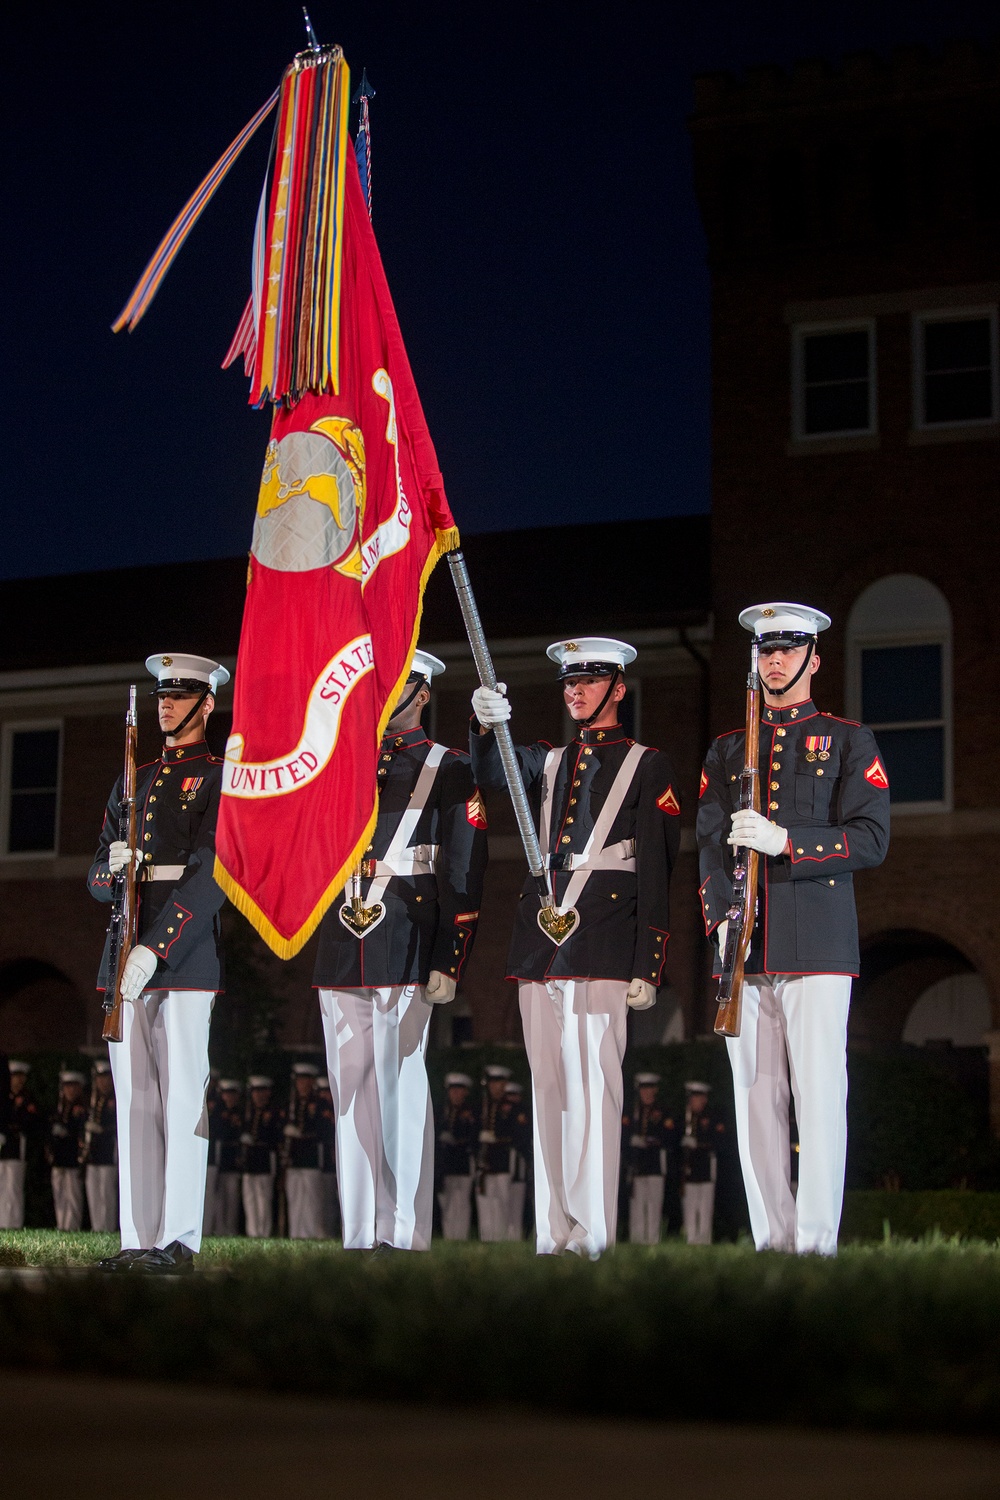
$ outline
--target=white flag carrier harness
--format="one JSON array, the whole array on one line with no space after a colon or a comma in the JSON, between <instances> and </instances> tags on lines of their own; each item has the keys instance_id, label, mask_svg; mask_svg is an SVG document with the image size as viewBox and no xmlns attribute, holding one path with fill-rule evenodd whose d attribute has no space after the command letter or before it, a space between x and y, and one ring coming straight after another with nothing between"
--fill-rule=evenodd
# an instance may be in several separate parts
<instances>
[{"instance_id":1,"label":"white flag carrier harness","mask_svg":"<svg viewBox=\"0 0 1000 1500\"><path fill-rule=\"evenodd\" d=\"M582 852L565 857L563 868L572 871L565 893L555 909L560 915L573 908L583 892L590 875L596 871L636 872L635 839L627 839L608 845L606 840L622 806L642 757L648 747L635 743L626 755L594 824L589 838ZM543 769L543 789L540 823L541 846L545 852L545 868L551 869L552 856L549 852L554 791L559 767L569 748L564 746L549 751Z\"/></svg>"},{"instance_id":2,"label":"white flag carrier harness","mask_svg":"<svg viewBox=\"0 0 1000 1500\"><path fill-rule=\"evenodd\" d=\"M433 743L422 765L408 803L383 858L374 862L374 877L364 897L366 906L379 903L391 878L436 873L439 845L418 845L409 847L412 836L429 800L439 767L448 751L446 746ZM350 900L350 886L345 888L345 897Z\"/></svg>"}]
</instances>

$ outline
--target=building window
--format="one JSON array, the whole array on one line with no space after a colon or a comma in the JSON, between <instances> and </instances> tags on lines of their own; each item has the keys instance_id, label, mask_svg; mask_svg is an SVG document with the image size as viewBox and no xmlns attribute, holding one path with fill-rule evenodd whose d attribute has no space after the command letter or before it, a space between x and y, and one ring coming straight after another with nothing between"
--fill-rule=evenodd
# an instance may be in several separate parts
<instances>
[{"instance_id":1,"label":"building window","mask_svg":"<svg viewBox=\"0 0 1000 1500\"><path fill-rule=\"evenodd\" d=\"M875 374L875 324L869 320L850 324L802 325L793 328L793 436L797 439L874 434L876 427Z\"/></svg>"},{"instance_id":2,"label":"building window","mask_svg":"<svg viewBox=\"0 0 1000 1500\"><path fill-rule=\"evenodd\" d=\"M848 621L848 669L847 696L849 716L863 720L875 733L890 783L890 795L896 811L947 811L951 805L951 617L947 601L933 583L913 575L892 575L868 587L855 603Z\"/></svg>"},{"instance_id":3,"label":"building window","mask_svg":"<svg viewBox=\"0 0 1000 1500\"><path fill-rule=\"evenodd\" d=\"M998 354L997 309L993 307L957 312L922 314L914 318L914 423L917 428L991 423L998 420Z\"/></svg>"},{"instance_id":4,"label":"building window","mask_svg":"<svg viewBox=\"0 0 1000 1500\"><path fill-rule=\"evenodd\" d=\"M3 743L3 853L7 856L32 856L56 853L61 761L61 724L51 723L12 725L5 729Z\"/></svg>"}]
</instances>

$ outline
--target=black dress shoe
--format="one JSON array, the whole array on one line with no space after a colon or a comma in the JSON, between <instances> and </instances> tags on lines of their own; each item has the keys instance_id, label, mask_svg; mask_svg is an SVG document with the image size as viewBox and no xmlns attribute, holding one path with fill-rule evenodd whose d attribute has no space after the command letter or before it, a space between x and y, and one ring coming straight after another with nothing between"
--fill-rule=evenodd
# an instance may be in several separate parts
<instances>
[{"instance_id":1,"label":"black dress shoe","mask_svg":"<svg viewBox=\"0 0 1000 1500\"><path fill-rule=\"evenodd\" d=\"M96 1269L103 1272L112 1274L130 1272L137 1259L148 1253L142 1249L122 1249L115 1255L101 1259L96 1264Z\"/></svg>"},{"instance_id":2,"label":"black dress shoe","mask_svg":"<svg viewBox=\"0 0 1000 1500\"><path fill-rule=\"evenodd\" d=\"M194 1255L190 1248L175 1240L168 1247L151 1249L144 1252L134 1261L132 1269L134 1273L145 1275L176 1275L192 1273L194 1269Z\"/></svg>"},{"instance_id":3,"label":"black dress shoe","mask_svg":"<svg viewBox=\"0 0 1000 1500\"><path fill-rule=\"evenodd\" d=\"M398 1252L396 1247L386 1242L379 1242L372 1252L371 1258L381 1258Z\"/></svg>"}]
</instances>

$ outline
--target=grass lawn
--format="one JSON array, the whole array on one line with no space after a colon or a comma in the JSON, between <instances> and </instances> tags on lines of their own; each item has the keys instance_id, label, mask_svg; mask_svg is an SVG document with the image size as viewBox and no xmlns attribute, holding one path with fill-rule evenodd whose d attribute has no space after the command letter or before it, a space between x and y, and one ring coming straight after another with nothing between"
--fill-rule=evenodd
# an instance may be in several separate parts
<instances>
[{"instance_id":1,"label":"grass lawn","mask_svg":"<svg viewBox=\"0 0 1000 1500\"><path fill-rule=\"evenodd\" d=\"M117 1247L117 1237L29 1230L0 1232L0 1265L41 1266L55 1273L41 1278L0 1273L0 1361L8 1367L205 1383L330 1395L462 1404L498 1402L593 1414L978 1432L1000 1431L1000 1251L995 1244L942 1238L845 1247L836 1260L755 1253L745 1245L622 1247L596 1264L533 1255L530 1245L436 1244L430 1254L371 1257L328 1243L207 1240L197 1276L160 1280L80 1275L74 1269Z\"/></svg>"}]
</instances>

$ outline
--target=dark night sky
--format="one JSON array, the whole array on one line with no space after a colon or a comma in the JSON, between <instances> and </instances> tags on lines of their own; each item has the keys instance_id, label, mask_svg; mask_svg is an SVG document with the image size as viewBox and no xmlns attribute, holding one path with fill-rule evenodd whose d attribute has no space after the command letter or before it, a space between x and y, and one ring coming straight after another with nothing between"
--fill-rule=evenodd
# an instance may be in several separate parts
<instances>
[{"instance_id":1,"label":"dark night sky","mask_svg":"<svg viewBox=\"0 0 1000 1500\"><path fill-rule=\"evenodd\" d=\"M708 284L685 126L692 73L896 46L997 33L996 7L981 0L851 0L841 5L797 0L717 0L587 7L548 4L452 5L314 1L311 14L321 41L341 41L356 78L365 65L378 92L372 106L375 228L456 519L465 531L699 512L708 509ZM6 171L2 345L8 389L0 578L240 554L247 548L269 417L249 410L241 371L218 368L248 291L250 238L271 126L266 124L209 207L136 334L113 336L108 327L171 218L305 42L296 0L172 0L157 6L96 4L21 8L14 37L6 25Z\"/></svg>"}]
</instances>

